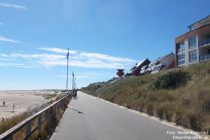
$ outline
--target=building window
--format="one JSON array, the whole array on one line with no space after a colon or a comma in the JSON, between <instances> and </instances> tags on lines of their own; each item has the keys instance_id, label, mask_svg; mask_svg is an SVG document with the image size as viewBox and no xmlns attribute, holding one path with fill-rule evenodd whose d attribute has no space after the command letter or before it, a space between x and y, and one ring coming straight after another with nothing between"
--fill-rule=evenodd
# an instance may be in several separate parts
<instances>
[{"instance_id":1,"label":"building window","mask_svg":"<svg viewBox=\"0 0 210 140\"><path fill-rule=\"evenodd\" d=\"M185 54L179 54L178 57L178 65L182 65L185 64Z\"/></svg>"},{"instance_id":2,"label":"building window","mask_svg":"<svg viewBox=\"0 0 210 140\"><path fill-rule=\"evenodd\" d=\"M189 52L189 62L192 62L197 61L197 50L193 50Z\"/></svg>"},{"instance_id":3,"label":"building window","mask_svg":"<svg viewBox=\"0 0 210 140\"><path fill-rule=\"evenodd\" d=\"M185 50L184 43L182 43L178 45L178 53L184 52Z\"/></svg>"},{"instance_id":4,"label":"building window","mask_svg":"<svg viewBox=\"0 0 210 140\"><path fill-rule=\"evenodd\" d=\"M182 61L178 61L178 66L183 65L185 64L185 60L180 60Z\"/></svg>"},{"instance_id":5,"label":"building window","mask_svg":"<svg viewBox=\"0 0 210 140\"><path fill-rule=\"evenodd\" d=\"M195 48L197 43L196 38L196 36L192 36L194 37L189 38L188 42L189 44L189 48L192 49L190 48Z\"/></svg>"}]
</instances>

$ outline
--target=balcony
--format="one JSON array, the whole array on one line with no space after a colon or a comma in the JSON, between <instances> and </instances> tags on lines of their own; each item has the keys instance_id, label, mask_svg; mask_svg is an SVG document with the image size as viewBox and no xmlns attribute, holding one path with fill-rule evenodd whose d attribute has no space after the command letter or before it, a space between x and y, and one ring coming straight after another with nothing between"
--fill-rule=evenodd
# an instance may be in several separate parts
<instances>
[{"instance_id":1,"label":"balcony","mask_svg":"<svg viewBox=\"0 0 210 140\"><path fill-rule=\"evenodd\" d=\"M178 54L184 53L185 51L185 49L183 47L182 49L178 49Z\"/></svg>"},{"instance_id":2,"label":"balcony","mask_svg":"<svg viewBox=\"0 0 210 140\"><path fill-rule=\"evenodd\" d=\"M206 54L204 55L200 55L199 60L201 61L205 61L210 60L210 54Z\"/></svg>"},{"instance_id":3,"label":"balcony","mask_svg":"<svg viewBox=\"0 0 210 140\"><path fill-rule=\"evenodd\" d=\"M203 47L208 46L210 45L210 38L202 40L199 42L199 47Z\"/></svg>"}]
</instances>

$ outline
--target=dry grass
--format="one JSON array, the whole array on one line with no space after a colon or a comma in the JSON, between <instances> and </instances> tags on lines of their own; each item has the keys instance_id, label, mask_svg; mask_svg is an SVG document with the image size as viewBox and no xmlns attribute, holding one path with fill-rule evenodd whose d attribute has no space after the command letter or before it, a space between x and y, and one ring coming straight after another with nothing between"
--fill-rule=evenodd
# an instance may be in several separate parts
<instances>
[{"instance_id":1,"label":"dry grass","mask_svg":"<svg viewBox=\"0 0 210 140\"><path fill-rule=\"evenodd\" d=\"M68 105L68 102L66 102L64 107L59 109L60 110L56 110L56 112L52 110L50 110L50 114L51 114L48 120L45 120L44 118L44 114L42 114L42 118L44 122L41 129L41 135L39 135L38 130L35 131L30 138L30 140L35 140L39 139L43 140L50 139L50 137L53 133L61 118L64 112ZM14 126L20 122L24 120L32 115L30 111L28 113L27 111L25 112L20 114L12 117L10 118L2 119L0 122L0 134L4 133L6 131ZM25 128L20 129L18 132L14 134L13 138L14 138L17 140L22 140L24 136L25 132ZM37 127L37 124L38 120L36 119L35 118L32 122L32 126L31 131L32 129ZM65 95L59 95L58 97L57 95L53 102L58 100L62 98Z\"/></svg>"},{"instance_id":2,"label":"dry grass","mask_svg":"<svg viewBox=\"0 0 210 140\"><path fill-rule=\"evenodd\" d=\"M1 134L14 126L25 119L30 116L26 111L25 113L24 113L14 116L13 117L4 119L4 117L0 122L0 134Z\"/></svg>"},{"instance_id":3,"label":"dry grass","mask_svg":"<svg viewBox=\"0 0 210 140\"><path fill-rule=\"evenodd\" d=\"M205 62L207 63L196 64L186 68L182 68L161 72L157 74L152 74L143 76L135 77L129 77L118 81L113 83L108 82L104 83L96 83L82 89L83 91L88 93L105 99L112 102L140 111L159 118L174 122L179 125L198 131L208 131L210 135L210 62Z\"/></svg>"}]
</instances>

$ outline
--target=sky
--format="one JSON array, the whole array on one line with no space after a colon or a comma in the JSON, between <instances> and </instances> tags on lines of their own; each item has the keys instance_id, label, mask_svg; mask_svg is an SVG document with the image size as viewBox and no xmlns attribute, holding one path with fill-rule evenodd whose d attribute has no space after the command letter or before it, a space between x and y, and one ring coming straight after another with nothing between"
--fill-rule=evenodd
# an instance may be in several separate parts
<instances>
[{"instance_id":1,"label":"sky","mask_svg":"<svg viewBox=\"0 0 210 140\"><path fill-rule=\"evenodd\" d=\"M153 60L170 53L174 51L175 38L190 30L186 27L191 24L209 15L210 15L210 0L43 0L0 0L0 90L31 89L65 89L66 75L66 58L67 48L70 48L69 63L69 79L70 77L69 87L71 87L71 73L75 72L77 86L78 88L86 86L91 83L108 80L116 76L116 68L123 68L126 72L138 62L145 58Z\"/></svg>"}]
</instances>

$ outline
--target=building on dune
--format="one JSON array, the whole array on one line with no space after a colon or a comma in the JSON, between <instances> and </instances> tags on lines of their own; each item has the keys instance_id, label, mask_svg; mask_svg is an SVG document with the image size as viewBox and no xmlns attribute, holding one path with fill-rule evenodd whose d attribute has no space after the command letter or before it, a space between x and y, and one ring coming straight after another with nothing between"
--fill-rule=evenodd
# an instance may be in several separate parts
<instances>
[{"instance_id":1,"label":"building on dune","mask_svg":"<svg viewBox=\"0 0 210 140\"><path fill-rule=\"evenodd\" d=\"M175 54L171 52L171 53L159 58L152 62L147 66L145 66L141 69L140 74L144 75L142 74L153 73L158 73L160 71L172 68L176 67L175 66Z\"/></svg>"},{"instance_id":2,"label":"building on dune","mask_svg":"<svg viewBox=\"0 0 210 140\"><path fill-rule=\"evenodd\" d=\"M207 16L207 17L196 22L188 26L190 31L187 32L180 36L176 38L175 43L175 58L176 66L180 67L183 66L187 66L192 64L197 63L204 61L210 60L210 16Z\"/></svg>"},{"instance_id":3,"label":"building on dune","mask_svg":"<svg viewBox=\"0 0 210 140\"><path fill-rule=\"evenodd\" d=\"M175 39L175 53L172 52L151 62L148 58L147 58L143 60L138 63L133 67L130 70L125 76L137 76L146 74L151 73L153 74L165 70L173 68L178 67L186 66L204 61L210 60L210 15L205 18L198 21L188 26L189 27L189 31L180 36ZM120 78L119 74L122 74L122 70L118 70L118 75Z\"/></svg>"},{"instance_id":4,"label":"building on dune","mask_svg":"<svg viewBox=\"0 0 210 140\"><path fill-rule=\"evenodd\" d=\"M151 73L156 73L160 71L172 68L176 67L175 66L175 55L174 53L170 53L151 62L148 58L145 59L136 64L135 66L130 69L130 71L124 76L137 76L146 74Z\"/></svg>"},{"instance_id":5,"label":"building on dune","mask_svg":"<svg viewBox=\"0 0 210 140\"><path fill-rule=\"evenodd\" d=\"M171 52L171 53L160 58L155 61L159 62L159 64L155 65L151 73L156 73L162 70L167 70L168 69L175 68L175 54Z\"/></svg>"},{"instance_id":6,"label":"building on dune","mask_svg":"<svg viewBox=\"0 0 210 140\"><path fill-rule=\"evenodd\" d=\"M140 74L141 68L145 66L146 65L150 64L151 61L147 58L146 58L142 60L133 67L132 67L128 73L127 72L126 76L134 75L132 76L139 76Z\"/></svg>"}]
</instances>

